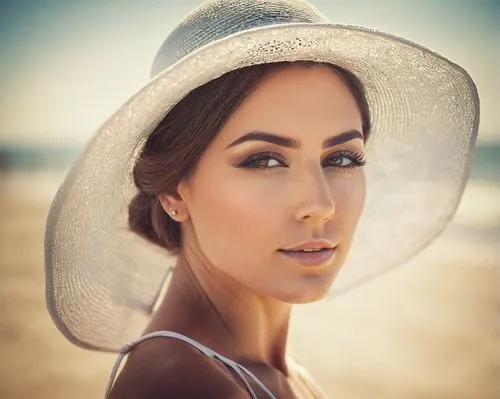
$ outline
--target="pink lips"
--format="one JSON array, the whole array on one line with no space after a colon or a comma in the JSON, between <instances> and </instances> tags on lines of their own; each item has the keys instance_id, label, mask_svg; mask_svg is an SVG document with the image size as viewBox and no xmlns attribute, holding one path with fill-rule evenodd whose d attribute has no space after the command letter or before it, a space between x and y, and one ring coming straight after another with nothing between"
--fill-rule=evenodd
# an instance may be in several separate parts
<instances>
[{"instance_id":1,"label":"pink lips","mask_svg":"<svg viewBox=\"0 0 500 399\"><path fill-rule=\"evenodd\" d=\"M305 266L319 266L328 262L334 254L336 249L330 242L323 240L319 240L317 241L311 241L300 244L290 248L278 250L280 253L287 257L298 261Z\"/></svg>"},{"instance_id":2,"label":"pink lips","mask_svg":"<svg viewBox=\"0 0 500 399\"><path fill-rule=\"evenodd\" d=\"M329 248L311 252L300 251L296 251L280 250L279 252L285 256L294 259L298 261L302 264L306 266L319 266L324 264L328 262L335 252L335 248Z\"/></svg>"}]
</instances>

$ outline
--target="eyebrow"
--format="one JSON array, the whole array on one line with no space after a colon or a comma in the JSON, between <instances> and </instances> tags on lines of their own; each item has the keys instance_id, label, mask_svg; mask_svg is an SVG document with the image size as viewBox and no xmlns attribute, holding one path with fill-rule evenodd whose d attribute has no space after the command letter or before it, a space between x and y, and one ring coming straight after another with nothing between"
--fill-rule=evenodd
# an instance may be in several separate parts
<instances>
[{"instance_id":1,"label":"eyebrow","mask_svg":"<svg viewBox=\"0 0 500 399\"><path fill-rule=\"evenodd\" d=\"M250 141L262 141L293 149L300 149L301 143L295 139L260 131L253 131L240 137L227 146L226 149ZM357 130L353 129L326 139L323 143L323 148L329 148L346 142L355 139L359 139L363 140L364 138L363 134Z\"/></svg>"}]
</instances>

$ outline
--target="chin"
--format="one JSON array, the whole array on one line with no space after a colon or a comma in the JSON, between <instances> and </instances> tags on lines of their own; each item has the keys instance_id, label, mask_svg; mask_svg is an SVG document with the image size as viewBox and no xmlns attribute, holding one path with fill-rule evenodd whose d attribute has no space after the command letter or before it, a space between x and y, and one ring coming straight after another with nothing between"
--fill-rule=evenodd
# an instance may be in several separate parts
<instances>
[{"instance_id":1,"label":"chin","mask_svg":"<svg viewBox=\"0 0 500 399\"><path fill-rule=\"evenodd\" d=\"M303 295L295 300L295 301L290 303L297 304L306 304L315 302L319 301L323 299L327 296L330 291L329 290L325 290L321 292L310 293L312 294L305 296Z\"/></svg>"},{"instance_id":2,"label":"chin","mask_svg":"<svg viewBox=\"0 0 500 399\"><path fill-rule=\"evenodd\" d=\"M332 285L332 281L325 281L317 276L307 276L302 278L304 280L293 289L285 292L281 292L277 299L279 299L284 302L292 304L306 304L319 301L325 298L329 293Z\"/></svg>"}]
</instances>

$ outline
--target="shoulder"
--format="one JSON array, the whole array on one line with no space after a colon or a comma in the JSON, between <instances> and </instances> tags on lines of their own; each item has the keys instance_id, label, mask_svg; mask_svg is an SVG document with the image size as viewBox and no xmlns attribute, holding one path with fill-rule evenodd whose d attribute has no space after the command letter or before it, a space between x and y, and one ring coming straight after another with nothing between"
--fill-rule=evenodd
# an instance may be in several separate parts
<instances>
[{"instance_id":1,"label":"shoulder","mask_svg":"<svg viewBox=\"0 0 500 399\"><path fill-rule=\"evenodd\" d=\"M165 339L161 339L142 343L132 351L127 362L115 383L109 398L114 399L159 399L169 398L173 399L208 398L248 398L247 394L236 380L217 360L204 355L194 348L182 342Z\"/></svg>"}]
</instances>

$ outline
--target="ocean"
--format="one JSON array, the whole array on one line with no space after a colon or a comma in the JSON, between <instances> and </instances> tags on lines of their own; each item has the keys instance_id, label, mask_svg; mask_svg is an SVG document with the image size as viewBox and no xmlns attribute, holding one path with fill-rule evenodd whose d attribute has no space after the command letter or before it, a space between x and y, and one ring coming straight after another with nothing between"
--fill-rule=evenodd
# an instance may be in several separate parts
<instances>
[{"instance_id":1,"label":"ocean","mask_svg":"<svg viewBox=\"0 0 500 399\"><path fill-rule=\"evenodd\" d=\"M65 174L71 165L83 150L81 146L58 147L28 146L12 146L0 144L0 172L3 176L13 173L17 175L22 174L54 173L56 175ZM500 143L492 143L490 144L479 144L476 149L476 153L475 162L471 174L471 179L500 183Z\"/></svg>"}]
</instances>

